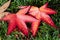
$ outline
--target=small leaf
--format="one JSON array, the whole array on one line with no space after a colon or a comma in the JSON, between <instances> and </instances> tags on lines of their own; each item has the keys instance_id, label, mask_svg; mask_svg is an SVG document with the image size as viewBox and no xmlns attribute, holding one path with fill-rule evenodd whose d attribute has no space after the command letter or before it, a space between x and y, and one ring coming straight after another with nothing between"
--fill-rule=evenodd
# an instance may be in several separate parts
<instances>
[{"instance_id":1,"label":"small leaf","mask_svg":"<svg viewBox=\"0 0 60 40\"><path fill-rule=\"evenodd\" d=\"M11 0L10 0L4 4L0 7L0 13L4 12L9 6L11 1Z\"/></svg>"}]
</instances>

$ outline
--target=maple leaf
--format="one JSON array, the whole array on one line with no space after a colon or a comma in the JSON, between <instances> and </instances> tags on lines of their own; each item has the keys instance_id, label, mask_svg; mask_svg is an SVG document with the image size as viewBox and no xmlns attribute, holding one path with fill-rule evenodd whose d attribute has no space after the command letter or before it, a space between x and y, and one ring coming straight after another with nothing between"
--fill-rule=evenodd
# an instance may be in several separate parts
<instances>
[{"instance_id":1,"label":"maple leaf","mask_svg":"<svg viewBox=\"0 0 60 40\"><path fill-rule=\"evenodd\" d=\"M27 26L25 22L32 22L36 21L36 19L28 15L25 15L19 14L19 16L17 12L16 14L10 14L6 15L1 19L8 22L9 24L8 25L8 29L7 33L8 35L17 27L24 35L28 36L28 30ZM26 11L22 14L24 14L28 11L23 9L22 10L22 11ZM22 13L21 11L19 13ZM27 8L26 7L26 9L27 9Z\"/></svg>"},{"instance_id":2,"label":"maple leaf","mask_svg":"<svg viewBox=\"0 0 60 40\"><path fill-rule=\"evenodd\" d=\"M28 30L27 26L25 22L32 22L36 21L36 19L28 15L23 15L21 14L26 14L28 11L30 7L31 6L27 7L24 9L19 10L16 14L12 14L8 12L4 12L6 9L4 9L5 7L3 8L1 7L2 8L2 12L0 13L1 17L0 15L0 20L3 20L8 22L9 24L8 23L8 28L7 35L11 34L11 33L16 27L17 26L20 31L25 35L28 36ZM3 5L4 7L8 2ZM6 7L6 8L8 7L9 6ZM10 1L9 0L9 2L10 2ZM29 20L29 18L30 18L30 19Z\"/></svg>"},{"instance_id":3,"label":"maple leaf","mask_svg":"<svg viewBox=\"0 0 60 40\"><path fill-rule=\"evenodd\" d=\"M41 7L41 9L37 7L32 6L29 12L29 14L35 17L35 18L39 20L40 21L33 22L32 24L31 31L33 36L35 36L38 28L39 22L43 21L48 24L52 27L56 29L58 29L58 28L54 23L51 18L48 14L53 14L57 13L53 10L49 8L44 8L43 11ZM48 4L43 5L46 6ZM34 24L34 25L33 26L33 24Z\"/></svg>"},{"instance_id":4,"label":"maple leaf","mask_svg":"<svg viewBox=\"0 0 60 40\"><path fill-rule=\"evenodd\" d=\"M16 27L17 26L18 26L19 30L23 32L27 37L28 33L28 29L25 23L25 22L20 19L19 20L16 16L16 14L11 14L8 12L4 12L8 7L11 1L12 0L9 0L9 1L5 3L5 4L0 7L0 20L3 20L8 22L9 24L8 25L8 29L7 34L9 35ZM28 8L18 11L22 14L24 13L25 14L28 10L30 6ZM30 16L27 16L28 19L29 17L32 18ZM23 17L22 15L22 18L26 17L25 16ZM25 10L25 11L24 12L24 10ZM25 21L26 21L26 20L25 19ZM27 19L27 21L28 21L28 20ZM29 21L30 21L30 20L29 19ZM31 21L32 21L32 20L31 19ZM17 25L16 24L17 22ZM20 28L20 26L21 26L21 27ZM20 18L21 18L21 17L20 17Z\"/></svg>"}]
</instances>

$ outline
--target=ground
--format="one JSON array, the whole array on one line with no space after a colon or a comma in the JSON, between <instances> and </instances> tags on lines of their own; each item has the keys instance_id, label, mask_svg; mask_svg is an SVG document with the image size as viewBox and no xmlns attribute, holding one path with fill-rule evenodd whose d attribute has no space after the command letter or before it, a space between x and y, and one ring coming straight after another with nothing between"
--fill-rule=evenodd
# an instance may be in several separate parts
<instances>
[{"instance_id":1,"label":"ground","mask_svg":"<svg viewBox=\"0 0 60 40\"><path fill-rule=\"evenodd\" d=\"M43 22L41 24L41 26L40 26L38 31L36 37L29 36L29 38L22 36L22 34L17 32L16 30L12 33L10 33L12 34L8 36L6 35L7 29L7 23L3 21L0 21L0 40L30 40L28 39L33 40L60 40L59 35L60 34L59 30L57 30L51 27ZM53 9L57 11L57 14L51 15L51 17L56 25L59 27L60 25L60 17L59 19L60 15L60 0L12 0L10 5L8 9L5 11L13 12L11 13L16 13L19 9L18 10L18 6L25 5L33 5L39 7L46 3L47 2L49 2L49 5L48 6ZM4 3L8 1L9 0L0 0L0 6L4 4ZM19 36L19 37L18 38L18 36Z\"/></svg>"}]
</instances>

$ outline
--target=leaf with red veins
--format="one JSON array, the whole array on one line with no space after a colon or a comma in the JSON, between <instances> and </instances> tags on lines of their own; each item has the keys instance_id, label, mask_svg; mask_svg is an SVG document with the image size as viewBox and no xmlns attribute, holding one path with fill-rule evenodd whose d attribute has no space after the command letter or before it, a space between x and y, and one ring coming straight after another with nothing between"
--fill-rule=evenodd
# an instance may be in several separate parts
<instances>
[{"instance_id":1,"label":"leaf with red veins","mask_svg":"<svg viewBox=\"0 0 60 40\"><path fill-rule=\"evenodd\" d=\"M37 13L38 15L38 7L32 6L30 10L29 9L29 14L34 15L32 16L36 16Z\"/></svg>"},{"instance_id":2,"label":"leaf with red veins","mask_svg":"<svg viewBox=\"0 0 60 40\"><path fill-rule=\"evenodd\" d=\"M52 9L47 7L48 5L48 3L45 4L39 8L41 12L44 12L48 14L56 14L56 11Z\"/></svg>"},{"instance_id":3,"label":"leaf with red veins","mask_svg":"<svg viewBox=\"0 0 60 40\"><path fill-rule=\"evenodd\" d=\"M27 13L29 11L30 7L29 5L28 7L20 10L15 14L19 15L23 15Z\"/></svg>"},{"instance_id":4,"label":"leaf with red veins","mask_svg":"<svg viewBox=\"0 0 60 40\"><path fill-rule=\"evenodd\" d=\"M39 25L41 20L37 21L36 21L32 23L31 30L33 36L36 36L36 34L38 30Z\"/></svg>"},{"instance_id":5,"label":"leaf with red veins","mask_svg":"<svg viewBox=\"0 0 60 40\"><path fill-rule=\"evenodd\" d=\"M17 15L17 17L25 22L34 22L38 19L36 19L28 15Z\"/></svg>"},{"instance_id":6,"label":"leaf with red veins","mask_svg":"<svg viewBox=\"0 0 60 40\"><path fill-rule=\"evenodd\" d=\"M28 29L25 23L25 22L18 18L16 19L17 21L17 26L20 31L25 35L28 36Z\"/></svg>"},{"instance_id":7,"label":"leaf with red veins","mask_svg":"<svg viewBox=\"0 0 60 40\"><path fill-rule=\"evenodd\" d=\"M57 27L52 20L48 14L47 16L47 14L42 12L41 15L41 17L42 21L46 22L48 24L52 27L56 29L57 29Z\"/></svg>"},{"instance_id":8,"label":"leaf with red veins","mask_svg":"<svg viewBox=\"0 0 60 40\"><path fill-rule=\"evenodd\" d=\"M46 21L46 23L47 23L55 28L57 28L53 21L52 20L49 16L49 15L44 12L39 11L38 7L32 7L29 12L30 12L32 13L28 13L33 16L39 20L41 20L39 19ZM45 6L48 4L44 5ZM37 11L37 12L36 13L36 11ZM41 18L42 18L43 19L41 19Z\"/></svg>"},{"instance_id":9,"label":"leaf with red veins","mask_svg":"<svg viewBox=\"0 0 60 40\"><path fill-rule=\"evenodd\" d=\"M39 10L38 7L36 7L32 6L29 12L29 14L33 16L40 21L44 21L45 22L56 29L58 29L58 28L54 23L48 14ZM31 31L33 36L35 36L38 28L39 22L35 23L34 21L32 24L31 30L33 31ZM47 5L47 4L46 3L46 5ZM36 26L35 27L35 25L36 25Z\"/></svg>"},{"instance_id":10,"label":"leaf with red veins","mask_svg":"<svg viewBox=\"0 0 60 40\"><path fill-rule=\"evenodd\" d=\"M3 20L8 22L9 24L8 23L8 28L7 35L11 34L11 33L16 27L16 22L15 18L16 20L16 15L14 14L8 14L10 15L6 15L3 19Z\"/></svg>"}]
</instances>

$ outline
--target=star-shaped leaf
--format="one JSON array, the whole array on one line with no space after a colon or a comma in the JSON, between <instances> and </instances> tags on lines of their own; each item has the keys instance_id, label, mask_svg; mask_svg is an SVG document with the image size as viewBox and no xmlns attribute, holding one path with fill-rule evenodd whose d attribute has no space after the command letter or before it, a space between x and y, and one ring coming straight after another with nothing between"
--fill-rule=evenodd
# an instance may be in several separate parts
<instances>
[{"instance_id":1,"label":"star-shaped leaf","mask_svg":"<svg viewBox=\"0 0 60 40\"><path fill-rule=\"evenodd\" d=\"M7 14L9 15L5 15L2 20L6 21L10 24L8 24L8 29L7 33L8 35L17 27L24 35L28 36L28 30L27 26L25 22L32 22L36 21L36 19L28 15L24 15L20 14L21 15L13 14ZM21 12L20 11L20 13L21 13Z\"/></svg>"},{"instance_id":2,"label":"star-shaped leaf","mask_svg":"<svg viewBox=\"0 0 60 40\"><path fill-rule=\"evenodd\" d=\"M32 34L34 36L36 35L37 29L38 29L39 21L41 22L41 21L44 21L45 23L49 24L51 27L54 27L55 29L58 29L58 27L54 24L53 20L51 18L48 14L55 14L57 12L49 8L47 8L47 3L44 5L42 7L38 8L38 7L35 7L33 6L31 8L29 12L30 15L34 16L36 19L38 19L39 21L36 21L36 23L34 22L32 23L31 32L32 32ZM34 25L33 24L34 24ZM36 24L37 24L37 25ZM35 26L36 25L36 26ZM35 29L35 30L34 29Z\"/></svg>"}]
</instances>

